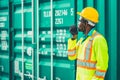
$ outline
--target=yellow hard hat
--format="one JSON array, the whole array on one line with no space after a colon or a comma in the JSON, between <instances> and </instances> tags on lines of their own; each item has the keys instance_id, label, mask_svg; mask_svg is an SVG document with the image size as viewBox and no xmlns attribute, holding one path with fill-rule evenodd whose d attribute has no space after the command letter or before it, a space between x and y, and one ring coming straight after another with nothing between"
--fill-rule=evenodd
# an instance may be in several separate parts
<instances>
[{"instance_id":1,"label":"yellow hard hat","mask_svg":"<svg viewBox=\"0 0 120 80\"><path fill-rule=\"evenodd\" d=\"M99 15L97 10L95 8L91 7L87 7L83 9L82 12L77 12L77 14L84 18L93 22L96 23L98 22Z\"/></svg>"}]
</instances>

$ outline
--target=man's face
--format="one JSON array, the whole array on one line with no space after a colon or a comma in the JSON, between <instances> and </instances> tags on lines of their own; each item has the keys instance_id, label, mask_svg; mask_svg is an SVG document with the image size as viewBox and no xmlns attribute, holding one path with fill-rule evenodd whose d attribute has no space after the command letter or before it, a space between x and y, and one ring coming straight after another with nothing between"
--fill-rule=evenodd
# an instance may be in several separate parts
<instances>
[{"instance_id":1,"label":"man's face","mask_svg":"<svg viewBox=\"0 0 120 80\"><path fill-rule=\"evenodd\" d=\"M82 32L85 32L86 30L86 20L83 18L79 18L78 25L78 30Z\"/></svg>"}]
</instances>

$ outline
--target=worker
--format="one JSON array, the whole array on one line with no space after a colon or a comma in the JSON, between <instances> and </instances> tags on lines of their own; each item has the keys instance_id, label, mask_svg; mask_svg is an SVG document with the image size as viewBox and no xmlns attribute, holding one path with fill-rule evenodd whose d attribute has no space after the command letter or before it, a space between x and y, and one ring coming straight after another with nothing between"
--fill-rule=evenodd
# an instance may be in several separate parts
<instances>
[{"instance_id":1,"label":"worker","mask_svg":"<svg viewBox=\"0 0 120 80\"><path fill-rule=\"evenodd\" d=\"M68 39L68 59L71 60L76 60L77 64L76 76L76 80L104 80L106 72L108 68L108 62L109 58L108 53L108 48L106 40L100 33L95 30L95 26L98 22L99 20L99 16L98 12L95 8L91 7L85 7L81 12L77 12L78 16L79 14L80 16L78 24L78 27L73 26L71 27L70 28L70 33L73 35L72 38ZM83 32L83 36L78 40L77 39L78 31L79 31Z\"/></svg>"}]
</instances>

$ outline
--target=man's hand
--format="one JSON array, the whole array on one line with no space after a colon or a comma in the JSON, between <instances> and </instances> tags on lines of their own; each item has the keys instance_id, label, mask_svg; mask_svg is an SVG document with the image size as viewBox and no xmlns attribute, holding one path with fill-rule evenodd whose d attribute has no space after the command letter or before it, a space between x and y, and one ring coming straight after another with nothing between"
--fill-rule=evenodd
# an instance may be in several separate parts
<instances>
[{"instance_id":1,"label":"man's hand","mask_svg":"<svg viewBox=\"0 0 120 80\"><path fill-rule=\"evenodd\" d=\"M76 26L71 26L69 30L72 35L73 35L72 38L72 39L76 39L77 37L78 31Z\"/></svg>"},{"instance_id":2,"label":"man's hand","mask_svg":"<svg viewBox=\"0 0 120 80\"><path fill-rule=\"evenodd\" d=\"M77 34L75 35L73 35L72 38L73 40L77 38Z\"/></svg>"}]
</instances>

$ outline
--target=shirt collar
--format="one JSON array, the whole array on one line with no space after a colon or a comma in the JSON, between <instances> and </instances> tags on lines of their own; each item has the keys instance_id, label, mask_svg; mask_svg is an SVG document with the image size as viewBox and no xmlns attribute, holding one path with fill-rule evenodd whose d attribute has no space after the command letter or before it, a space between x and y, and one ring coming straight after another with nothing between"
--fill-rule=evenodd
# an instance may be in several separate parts
<instances>
[{"instance_id":1,"label":"shirt collar","mask_svg":"<svg viewBox=\"0 0 120 80\"><path fill-rule=\"evenodd\" d=\"M92 36L93 32L94 32L95 28L92 28L88 33L87 35L90 36Z\"/></svg>"},{"instance_id":2,"label":"shirt collar","mask_svg":"<svg viewBox=\"0 0 120 80\"><path fill-rule=\"evenodd\" d=\"M87 35L83 34L83 39L87 38L88 36L92 36L93 31L94 33L95 28L92 28L88 33Z\"/></svg>"}]
</instances>

